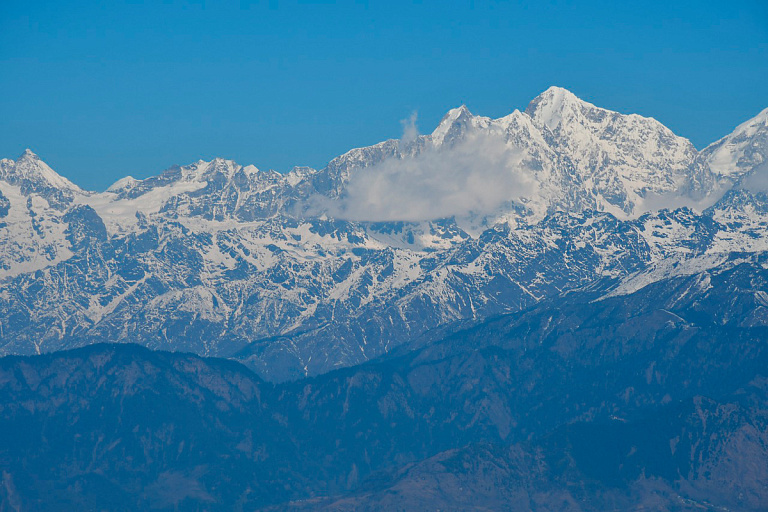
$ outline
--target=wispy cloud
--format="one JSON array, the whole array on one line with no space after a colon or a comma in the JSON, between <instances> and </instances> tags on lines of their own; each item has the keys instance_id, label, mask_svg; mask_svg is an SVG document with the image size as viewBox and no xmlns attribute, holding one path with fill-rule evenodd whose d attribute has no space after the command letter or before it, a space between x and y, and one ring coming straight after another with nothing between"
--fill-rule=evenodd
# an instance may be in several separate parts
<instances>
[{"instance_id":1,"label":"wispy cloud","mask_svg":"<svg viewBox=\"0 0 768 512\"><path fill-rule=\"evenodd\" d=\"M417 121L418 115L416 111L413 111L409 117L400 121L403 128L403 133L401 139L401 143L405 145L409 144L416 140L419 134L418 128L416 123Z\"/></svg>"}]
</instances>

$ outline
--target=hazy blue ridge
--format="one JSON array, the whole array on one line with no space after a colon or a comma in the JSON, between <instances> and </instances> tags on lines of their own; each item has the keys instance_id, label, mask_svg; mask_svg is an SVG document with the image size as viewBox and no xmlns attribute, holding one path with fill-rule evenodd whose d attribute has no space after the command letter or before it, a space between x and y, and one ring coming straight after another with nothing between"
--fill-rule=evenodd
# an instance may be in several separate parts
<instances>
[{"instance_id":1,"label":"hazy blue ridge","mask_svg":"<svg viewBox=\"0 0 768 512\"><path fill-rule=\"evenodd\" d=\"M427 343L420 349L312 378L270 385L238 363L180 353L155 352L133 345L99 345L35 357L10 356L0 360L0 417L5 435L0 442L3 508L31 510L141 509L194 510L384 510L436 508L443 510L600 510L645 507L669 510L765 510L768 475L766 328L754 321L766 312L753 291L768 279L762 261L742 262L712 279L712 287L699 286L702 274L667 279L628 295L595 301L593 292L573 293L516 314L505 315Z\"/></svg>"}]
</instances>

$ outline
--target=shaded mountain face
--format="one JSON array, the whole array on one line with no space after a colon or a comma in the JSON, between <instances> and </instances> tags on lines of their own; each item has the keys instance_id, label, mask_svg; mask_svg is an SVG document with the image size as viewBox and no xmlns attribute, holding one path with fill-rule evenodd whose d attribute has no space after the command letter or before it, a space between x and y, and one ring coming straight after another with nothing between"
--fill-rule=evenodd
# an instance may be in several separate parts
<instances>
[{"instance_id":1,"label":"shaded mountain face","mask_svg":"<svg viewBox=\"0 0 768 512\"><path fill-rule=\"evenodd\" d=\"M6 357L0 360L0 420L6 433L0 440L2 508L25 510L95 509L222 510L367 510L420 509L609 510L642 506L666 510L765 510L768 454L766 306L761 290L768 279L764 256L733 257L714 269L662 279L625 295L601 298L602 290L571 292L518 313L499 316L407 351L403 346L372 362L289 383L271 385L237 363L177 353L155 352L133 345L100 345L34 357Z\"/></svg>"},{"instance_id":2,"label":"shaded mountain face","mask_svg":"<svg viewBox=\"0 0 768 512\"><path fill-rule=\"evenodd\" d=\"M0 164L0 354L42 353L105 341L137 343L153 348L239 358L266 379L282 381L360 363L417 340L436 328L522 310L571 290L601 290L603 296L627 293L669 276L687 275L720 265L736 253L760 254L766 248L765 128L765 111L701 153L653 119L607 111L583 101L563 89L550 88L525 109L496 120L472 114L464 106L450 111L432 133L355 149L331 161L323 171L299 167L284 175L220 159L174 167L145 181L126 177L102 193L85 192L53 171L32 152Z\"/></svg>"}]
</instances>

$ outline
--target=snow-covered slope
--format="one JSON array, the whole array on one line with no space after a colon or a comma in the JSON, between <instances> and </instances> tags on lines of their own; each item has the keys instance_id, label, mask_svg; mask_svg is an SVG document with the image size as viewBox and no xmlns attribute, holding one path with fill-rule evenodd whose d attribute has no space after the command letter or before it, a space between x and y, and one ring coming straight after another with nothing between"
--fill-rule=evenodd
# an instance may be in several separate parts
<instances>
[{"instance_id":1,"label":"snow-covered slope","mask_svg":"<svg viewBox=\"0 0 768 512\"><path fill-rule=\"evenodd\" d=\"M57 173L52 169L35 154L28 149L15 161L7 159L0 160L0 179L6 182L26 189L30 191L42 192L48 190L60 191L64 193L83 193L79 187Z\"/></svg>"},{"instance_id":2,"label":"snow-covered slope","mask_svg":"<svg viewBox=\"0 0 768 512\"><path fill-rule=\"evenodd\" d=\"M704 149L701 154L703 159L715 174L725 177L740 177L760 167L764 168L768 162L766 155L768 155L768 107L758 115L740 125L730 134Z\"/></svg>"},{"instance_id":3,"label":"snow-covered slope","mask_svg":"<svg viewBox=\"0 0 768 512\"><path fill-rule=\"evenodd\" d=\"M24 273L34 272L68 259L73 255L65 238L66 223L64 219L66 210L75 199L85 194L81 189L57 173L30 151L26 150L16 161L5 159L0 160L0 279Z\"/></svg>"},{"instance_id":4,"label":"snow-covered slope","mask_svg":"<svg viewBox=\"0 0 768 512\"><path fill-rule=\"evenodd\" d=\"M557 152L568 158L573 166L572 186L583 187L588 201L593 201L597 209L611 212L620 217L632 217L657 208L659 197L683 195L697 199L706 194L711 178L708 168L694 164L697 153L690 141L676 135L656 120L636 115L624 115L597 107L580 99L564 89L552 87L532 101L526 112L547 137Z\"/></svg>"},{"instance_id":5,"label":"snow-covered slope","mask_svg":"<svg viewBox=\"0 0 768 512\"><path fill-rule=\"evenodd\" d=\"M630 292L672 273L691 274L738 260L733 254L768 252L768 199L758 186L768 154L765 111L701 153L655 120L601 109L560 88L549 88L525 109L498 119L476 116L464 107L450 110L432 133L353 150L331 161L325 169L297 168L284 175L221 159L173 167L149 179L123 178L102 193L84 191L56 173L31 152L0 164L0 354L42 352L101 341L134 342L153 347L246 359L265 376L280 379L358 363L412 341L435 327L525 308L543 299L575 289L593 289L598 296Z\"/></svg>"}]
</instances>

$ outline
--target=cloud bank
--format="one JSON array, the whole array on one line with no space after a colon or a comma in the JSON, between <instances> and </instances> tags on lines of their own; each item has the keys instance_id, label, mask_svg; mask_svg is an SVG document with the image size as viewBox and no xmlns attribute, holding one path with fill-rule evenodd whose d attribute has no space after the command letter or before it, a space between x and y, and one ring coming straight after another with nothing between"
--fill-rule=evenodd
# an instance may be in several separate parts
<instances>
[{"instance_id":1,"label":"cloud bank","mask_svg":"<svg viewBox=\"0 0 768 512\"><path fill-rule=\"evenodd\" d=\"M360 221L418 221L449 217L492 214L502 205L530 194L536 186L525 164L526 152L508 144L501 133L470 132L452 146L428 147L413 157L391 158L370 167L353 171L344 195L337 200L317 202L315 207L335 218ZM403 145L416 140L415 115L404 123Z\"/></svg>"}]
</instances>

